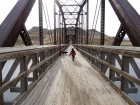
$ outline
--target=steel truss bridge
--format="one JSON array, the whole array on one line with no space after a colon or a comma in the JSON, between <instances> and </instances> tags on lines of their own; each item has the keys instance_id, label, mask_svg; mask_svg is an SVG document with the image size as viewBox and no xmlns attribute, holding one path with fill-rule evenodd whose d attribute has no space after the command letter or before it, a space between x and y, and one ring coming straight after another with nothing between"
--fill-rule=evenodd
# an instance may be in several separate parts
<instances>
[{"instance_id":1,"label":"steel truss bridge","mask_svg":"<svg viewBox=\"0 0 140 105\"><path fill-rule=\"evenodd\" d=\"M117 92L120 97L126 101L126 103L134 105L136 104L140 105L140 70L139 66L140 50L140 16L137 12L127 0L98 0L99 6L96 5L95 14L99 15L99 11L101 13L100 30L100 45L93 45L94 34L96 30L92 28L91 34L89 34L89 0L54 0L54 29L52 32L48 11L45 13L44 9L46 4L42 0L38 0L39 20L39 46L34 46L27 29L25 23L33 7L36 0L19 0L1 24L0 29L0 95L0 105L11 105L15 104L18 105L24 103L26 99L29 105L34 101L27 100L27 96L30 99L32 92L37 86L44 77L48 78L48 84L54 83L49 81L53 80L53 76L52 77L45 77L49 71L55 64L60 59L59 54L59 49L66 50L70 50L69 45L74 47L78 53L83 55L80 57L85 57L86 61L93 67L93 71L97 71L107 82L108 85L113 87ZM105 17L106 1L109 1L114 11L120 22L120 26L111 45L104 45L105 39ZM48 27L51 29L48 32L50 45L44 45L43 18L43 14L46 14L45 18L48 23ZM126 47L120 46L123 39L126 34L127 34L133 46L128 46ZM21 47L14 47L17 40L20 35L25 46ZM107 97L99 96L103 98L98 98L99 94L95 97L100 100L99 104L101 104L103 100L109 100L105 98ZM36 94L36 97L34 96L35 103L33 104L42 105L36 99L40 97ZM77 67L79 65L85 67L79 62L83 63L77 57ZM94 17L94 23L96 27L97 21ZM54 75L58 73L52 70L52 74ZM61 59L62 61L69 58L65 57ZM67 62L67 64L72 66L71 62ZM80 73L74 71L73 75ZM88 100L82 97L80 100ZM88 84L85 90L89 91L88 90ZM7 98L8 95L14 98ZM72 97L73 102L79 99L73 99ZM82 73L78 75L86 76ZM66 73L65 73L65 76L70 76ZM110 104L109 101L104 104ZM80 85L79 83L74 89ZM74 103L70 104L68 105L74 105ZM87 69L88 72L92 72L92 71L88 71L88 67ZM110 101L113 102L115 105L115 101ZM56 102L55 105L59 105ZM93 105L91 103L87 105ZM67 83L69 81L66 79ZM50 90L45 90L48 92ZM83 102L81 105L85 103ZM78 70L79 68L75 69ZM45 104L49 103L42 103Z\"/></svg>"}]
</instances>

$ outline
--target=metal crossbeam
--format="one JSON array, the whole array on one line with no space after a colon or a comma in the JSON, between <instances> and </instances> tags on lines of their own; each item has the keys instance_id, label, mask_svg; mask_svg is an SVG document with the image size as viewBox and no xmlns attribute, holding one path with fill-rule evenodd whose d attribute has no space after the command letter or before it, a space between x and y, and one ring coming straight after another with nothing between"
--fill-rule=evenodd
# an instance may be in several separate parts
<instances>
[{"instance_id":1,"label":"metal crossbeam","mask_svg":"<svg viewBox=\"0 0 140 105\"><path fill-rule=\"evenodd\" d=\"M1 25L0 30L1 34L0 32L0 46L3 47L10 47L14 46L15 43L17 39L23 28L25 22L34 4L36 0L19 0L15 6L11 11L7 17L5 19Z\"/></svg>"},{"instance_id":2,"label":"metal crossbeam","mask_svg":"<svg viewBox=\"0 0 140 105\"><path fill-rule=\"evenodd\" d=\"M25 24L20 34L21 37L25 45L25 46L29 46L33 45L31 39L25 26Z\"/></svg>"},{"instance_id":3,"label":"metal crossbeam","mask_svg":"<svg viewBox=\"0 0 140 105\"><path fill-rule=\"evenodd\" d=\"M140 26L139 28L140 21L140 17L139 15L127 0L109 0L109 1L113 8L121 23L124 29L128 35L129 38L133 45L134 46L140 46Z\"/></svg>"},{"instance_id":4,"label":"metal crossbeam","mask_svg":"<svg viewBox=\"0 0 140 105\"><path fill-rule=\"evenodd\" d=\"M123 40L124 37L126 33L123 27L122 26L121 24L119 28L119 29L113 42L112 45L119 46Z\"/></svg>"}]
</instances>

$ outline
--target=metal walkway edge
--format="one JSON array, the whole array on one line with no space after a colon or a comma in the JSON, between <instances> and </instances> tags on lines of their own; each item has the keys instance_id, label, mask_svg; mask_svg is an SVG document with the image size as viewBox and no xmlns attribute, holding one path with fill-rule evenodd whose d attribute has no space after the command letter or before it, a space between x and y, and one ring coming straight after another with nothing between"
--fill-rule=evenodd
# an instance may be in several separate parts
<instances>
[{"instance_id":1,"label":"metal walkway edge","mask_svg":"<svg viewBox=\"0 0 140 105\"><path fill-rule=\"evenodd\" d=\"M21 105L128 105L128 104L114 88L110 86L108 82L95 70L93 68L81 55L76 49L76 53L75 62L72 62L71 56L67 55L62 55L47 73L26 98L22 103ZM70 51L72 47L73 46L68 47L67 51L70 52Z\"/></svg>"}]
</instances>

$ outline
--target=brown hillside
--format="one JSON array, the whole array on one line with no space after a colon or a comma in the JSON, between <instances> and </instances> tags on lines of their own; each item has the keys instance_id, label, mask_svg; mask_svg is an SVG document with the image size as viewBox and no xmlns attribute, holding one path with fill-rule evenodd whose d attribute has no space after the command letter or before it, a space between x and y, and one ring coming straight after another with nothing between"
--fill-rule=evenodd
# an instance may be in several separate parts
<instances>
[{"instance_id":1,"label":"brown hillside","mask_svg":"<svg viewBox=\"0 0 140 105\"><path fill-rule=\"evenodd\" d=\"M29 30L28 31L29 34L32 41L33 45L39 45L39 27L34 27ZM100 32L99 32L95 30L94 38L93 43L95 45L100 45ZM44 44L50 44L49 35L48 34L48 30L46 28L43 30L44 34ZM114 39L114 37L111 37L107 35L105 35L105 45L112 45L112 43ZM15 45L16 46L24 46L23 42L20 36L19 37ZM122 41L121 45L126 46L132 46L131 42L128 40L123 40L123 43ZM90 37L91 35L91 31L92 31L90 28L89 32L89 41L93 41L91 40L92 38ZM51 30L52 32L53 34L53 30Z\"/></svg>"}]
</instances>

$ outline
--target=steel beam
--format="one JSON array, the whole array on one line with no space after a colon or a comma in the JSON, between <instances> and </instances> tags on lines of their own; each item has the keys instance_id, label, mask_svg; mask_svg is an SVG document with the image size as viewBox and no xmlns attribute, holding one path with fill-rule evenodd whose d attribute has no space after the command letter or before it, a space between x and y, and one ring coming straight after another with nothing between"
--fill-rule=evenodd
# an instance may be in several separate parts
<instances>
[{"instance_id":1,"label":"steel beam","mask_svg":"<svg viewBox=\"0 0 140 105\"><path fill-rule=\"evenodd\" d=\"M62 6L82 6L80 5L59 5Z\"/></svg>"},{"instance_id":2,"label":"steel beam","mask_svg":"<svg viewBox=\"0 0 140 105\"><path fill-rule=\"evenodd\" d=\"M29 46L33 45L27 30L25 26L25 24L20 34L21 37L25 45L25 46Z\"/></svg>"},{"instance_id":3,"label":"steel beam","mask_svg":"<svg viewBox=\"0 0 140 105\"><path fill-rule=\"evenodd\" d=\"M113 8L123 27L126 32L127 33L130 40L132 42L133 46L140 46L140 25L139 27L140 23L140 17L138 13L136 11L127 0L109 0L109 1Z\"/></svg>"},{"instance_id":4,"label":"steel beam","mask_svg":"<svg viewBox=\"0 0 140 105\"><path fill-rule=\"evenodd\" d=\"M81 12L83 8L87 1L88 0L84 0L83 4L81 6L78 14L77 19L78 20ZM78 22L77 20L76 25L77 27Z\"/></svg>"},{"instance_id":5,"label":"steel beam","mask_svg":"<svg viewBox=\"0 0 140 105\"><path fill-rule=\"evenodd\" d=\"M44 44L43 37L43 18L42 5L42 0L38 0L39 8L39 39L40 45L43 45Z\"/></svg>"},{"instance_id":6,"label":"steel beam","mask_svg":"<svg viewBox=\"0 0 140 105\"><path fill-rule=\"evenodd\" d=\"M54 4L54 44L56 44L56 15L55 10L56 12L55 1Z\"/></svg>"},{"instance_id":7,"label":"steel beam","mask_svg":"<svg viewBox=\"0 0 140 105\"><path fill-rule=\"evenodd\" d=\"M64 15L63 10L62 10L60 2L57 0L55 0L56 5L57 4L62 15L62 17L64 21L64 26L65 32L64 30L65 34L64 35L65 39L67 38L66 33L66 25ZM65 45L67 43L66 40L64 40Z\"/></svg>"},{"instance_id":8,"label":"steel beam","mask_svg":"<svg viewBox=\"0 0 140 105\"><path fill-rule=\"evenodd\" d=\"M86 44L88 44L89 40L88 42L89 31L88 33L88 28L89 22L88 24L89 14L89 0L87 0L87 16L86 23L87 27L86 36L87 40L86 38Z\"/></svg>"},{"instance_id":9,"label":"steel beam","mask_svg":"<svg viewBox=\"0 0 140 105\"><path fill-rule=\"evenodd\" d=\"M113 42L112 45L119 46L120 46L121 42L122 42L124 37L126 33L123 27L122 26L121 24L119 28L119 29Z\"/></svg>"},{"instance_id":10,"label":"steel beam","mask_svg":"<svg viewBox=\"0 0 140 105\"><path fill-rule=\"evenodd\" d=\"M104 36L105 22L105 0L101 0L101 29L100 27L101 31L100 29L101 34L100 41L100 45L104 45Z\"/></svg>"},{"instance_id":11,"label":"steel beam","mask_svg":"<svg viewBox=\"0 0 140 105\"><path fill-rule=\"evenodd\" d=\"M23 28L25 22L34 4L36 0L19 0L17 3L6 18L5 19L1 25L0 30L1 34L0 32L0 46L3 47L13 47L17 39Z\"/></svg>"}]
</instances>

